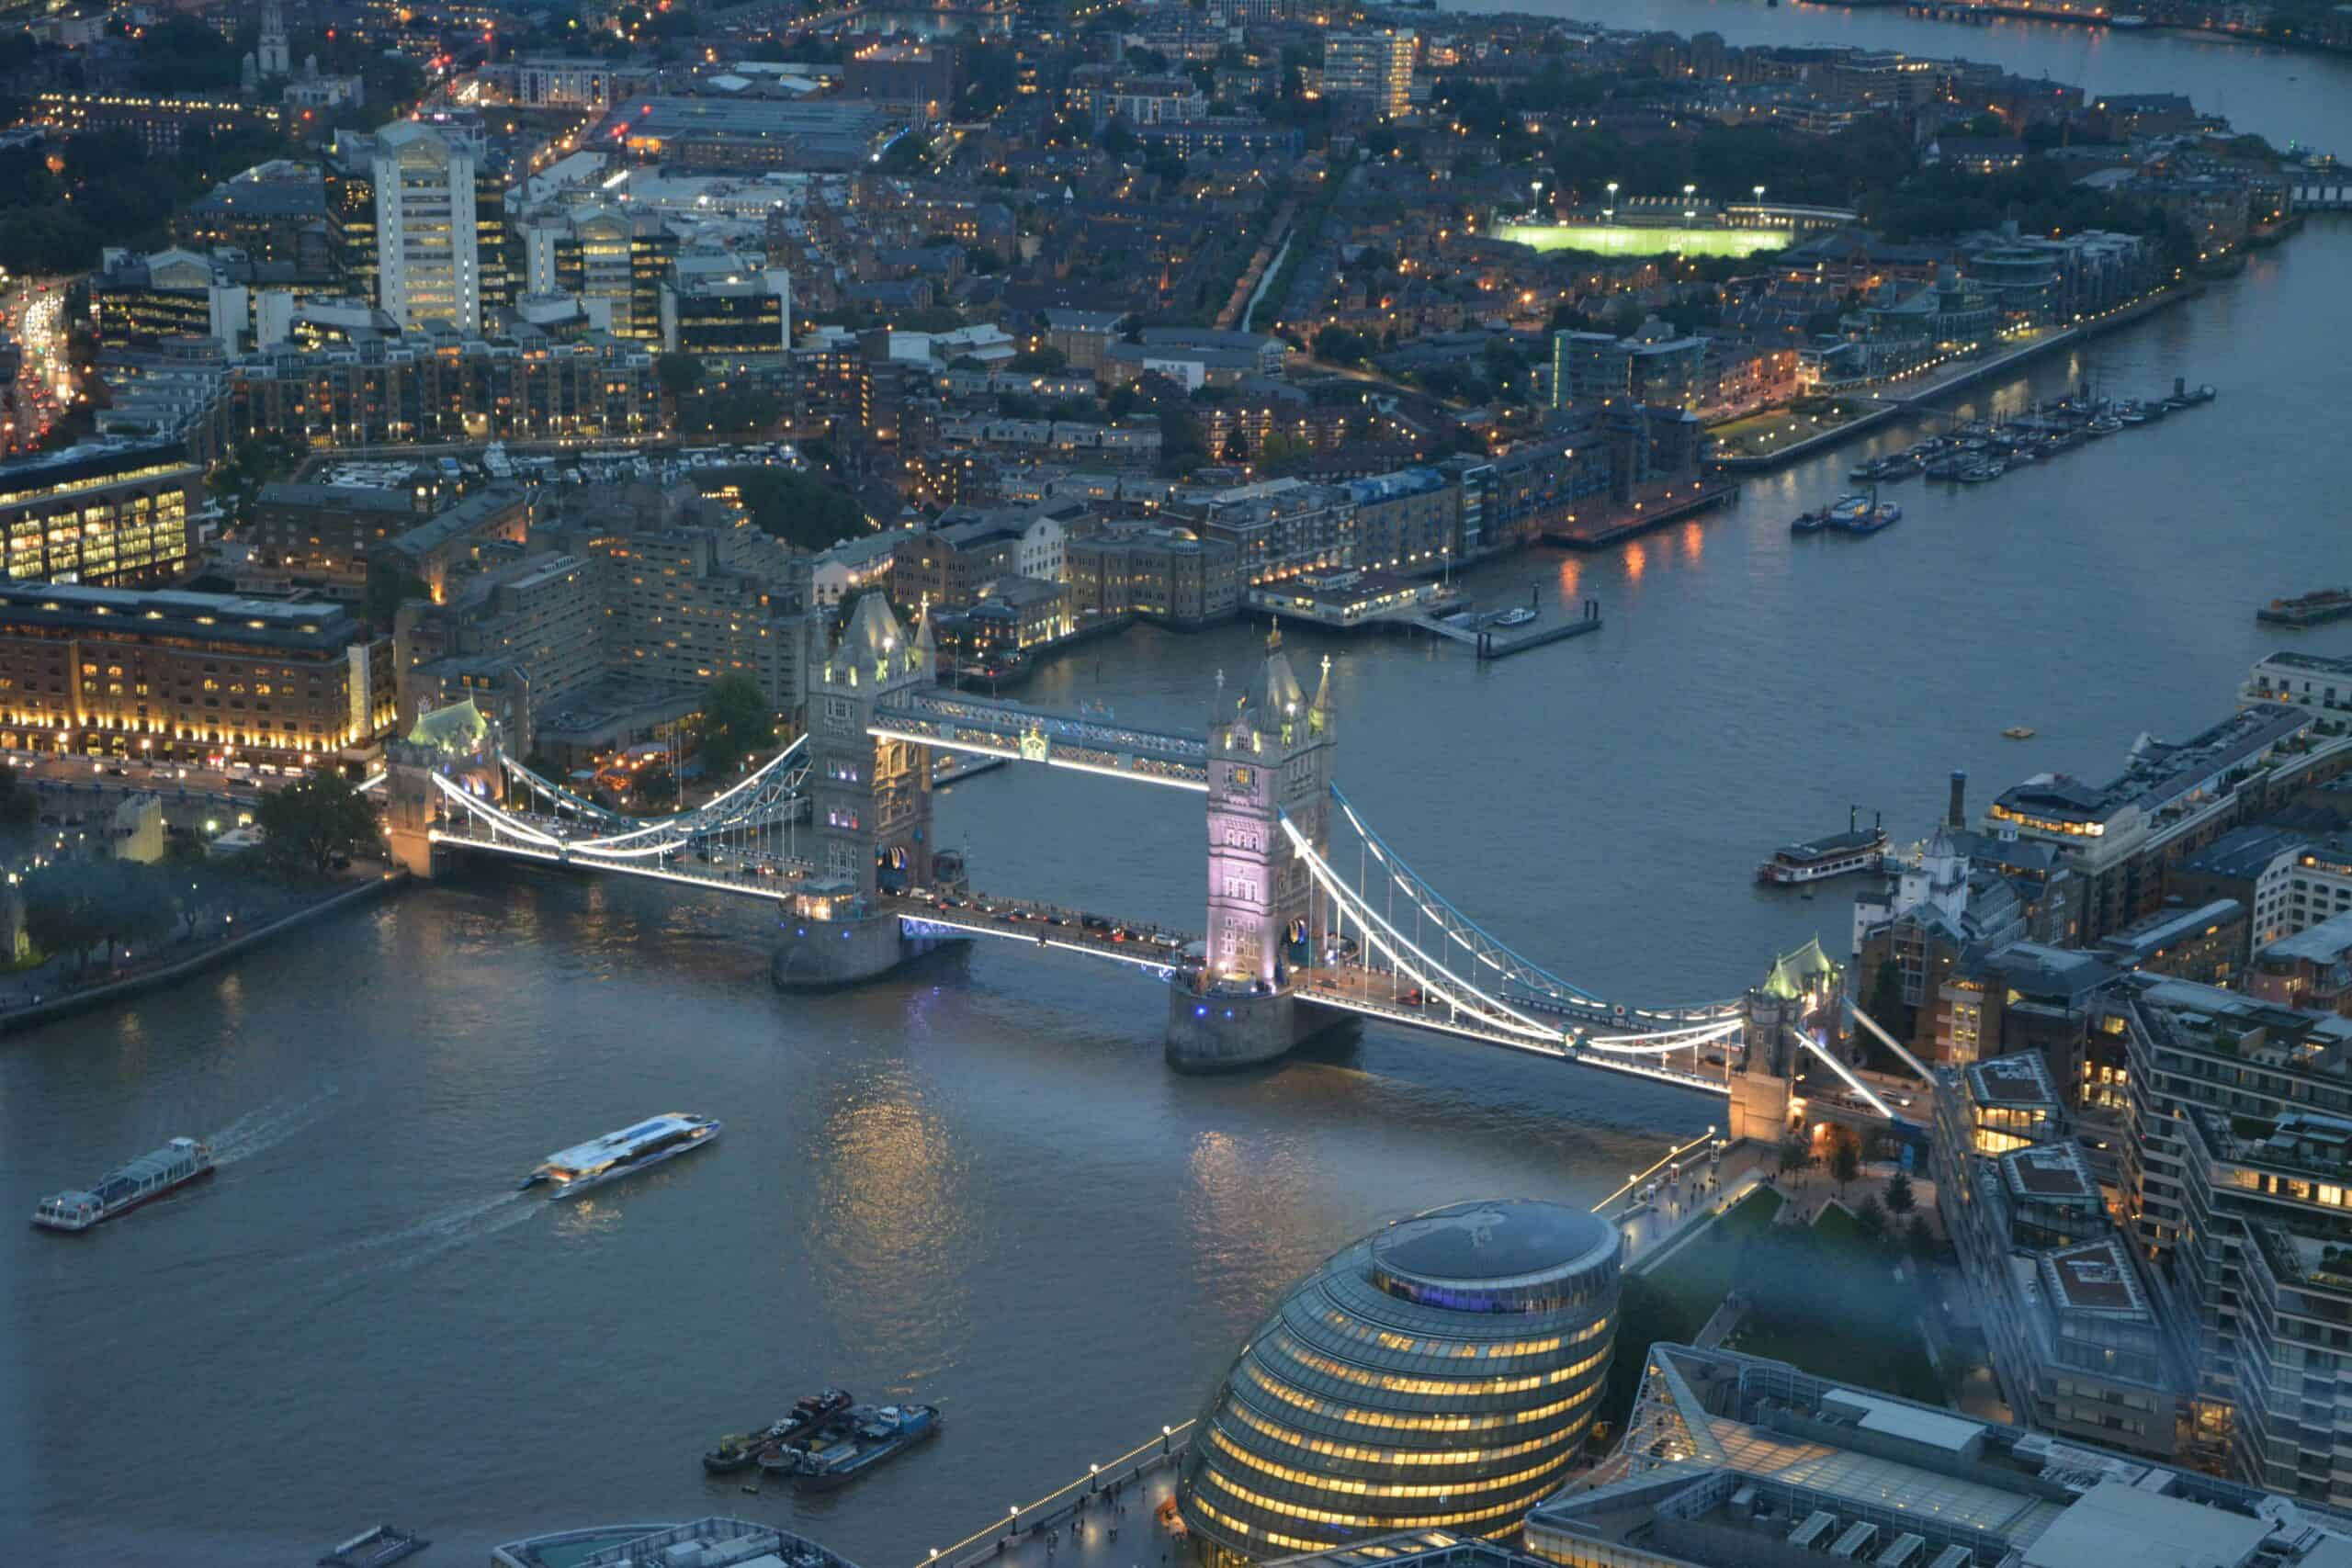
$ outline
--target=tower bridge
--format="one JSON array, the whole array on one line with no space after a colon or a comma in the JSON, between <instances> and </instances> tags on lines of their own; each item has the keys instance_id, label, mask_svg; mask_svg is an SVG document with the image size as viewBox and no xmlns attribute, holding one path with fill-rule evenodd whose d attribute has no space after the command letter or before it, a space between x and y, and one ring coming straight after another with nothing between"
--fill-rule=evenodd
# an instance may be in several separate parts
<instances>
[{"instance_id":1,"label":"tower bridge","mask_svg":"<svg viewBox=\"0 0 2352 1568\"><path fill-rule=\"evenodd\" d=\"M938 691L928 617L909 631L878 594L865 596L811 677L807 734L706 805L668 818L622 818L507 759L469 705L430 716L392 750L386 821L396 855L426 875L439 855L484 854L598 874L665 881L762 901L775 911L772 976L784 988L856 985L941 946L989 939L1115 963L1166 984L1166 1059L1180 1070L1215 1070L1272 1062L1311 1036L1362 1018L1668 1084L1732 1100L1732 1134L1774 1137L1798 1114L1901 1122L1901 1112L1840 1060L1842 974L1815 946L1781 960L1765 985L1737 998L1668 1006L1629 1006L1569 981L1489 932L1419 874L1332 782L1338 733L1328 658L1310 694L1274 636L1247 686L1196 737ZM1204 797L1207 885L1203 929L1177 932L1032 900L972 895L960 859L933 838L932 758L943 749L1085 773Z\"/></svg>"}]
</instances>

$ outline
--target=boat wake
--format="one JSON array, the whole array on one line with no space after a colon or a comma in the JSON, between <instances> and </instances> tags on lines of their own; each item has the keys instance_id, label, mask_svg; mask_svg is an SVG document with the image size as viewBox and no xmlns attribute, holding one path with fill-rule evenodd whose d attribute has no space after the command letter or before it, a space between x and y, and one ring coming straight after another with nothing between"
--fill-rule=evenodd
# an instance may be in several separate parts
<instances>
[{"instance_id":1,"label":"boat wake","mask_svg":"<svg viewBox=\"0 0 2352 1568\"><path fill-rule=\"evenodd\" d=\"M320 1261L337 1258L356 1259L352 1265L322 1282L329 1290L360 1279L390 1272L404 1271L527 1222L545 1202L531 1193L512 1190L452 1206L398 1229L345 1243L320 1254Z\"/></svg>"},{"instance_id":2,"label":"boat wake","mask_svg":"<svg viewBox=\"0 0 2352 1568\"><path fill-rule=\"evenodd\" d=\"M227 1167L276 1147L324 1118L338 1091L332 1086L298 1103L266 1107L242 1115L209 1137L215 1167Z\"/></svg>"}]
</instances>

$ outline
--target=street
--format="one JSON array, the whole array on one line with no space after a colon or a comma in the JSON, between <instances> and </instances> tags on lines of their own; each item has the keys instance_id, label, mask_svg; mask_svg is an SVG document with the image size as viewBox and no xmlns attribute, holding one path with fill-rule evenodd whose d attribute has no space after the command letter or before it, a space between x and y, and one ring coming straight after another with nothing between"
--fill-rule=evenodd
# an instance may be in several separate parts
<instances>
[{"instance_id":1,"label":"street","mask_svg":"<svg viewBox=\"0 0 2352 1568\"><path fill-rule=\"evenodd\" d=\"M20 359L5 415L0 417L0 446L7 456L32 449L44 438L74 395L67 357L62 286L50 280L6 276L0 280L0 324L20 349Z\"/></svg>"}]
</instances>

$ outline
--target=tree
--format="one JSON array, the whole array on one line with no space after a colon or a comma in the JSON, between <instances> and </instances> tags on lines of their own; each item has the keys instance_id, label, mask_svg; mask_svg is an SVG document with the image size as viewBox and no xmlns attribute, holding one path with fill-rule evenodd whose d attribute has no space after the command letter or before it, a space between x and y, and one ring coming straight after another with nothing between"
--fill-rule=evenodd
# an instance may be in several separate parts
<instances>
[{"instance_id":1,"label":"tree","mask_svg":"<svg viewBox=\"0 0 2352 1568\"><path fill-rule=\"evenodd\" d=\"M819 551L840 540L866 531L863 515L848 491L803 472L776 468L757 468L733 470L729 476L752 522L765 532L798 548Z\"/></svg>"},{"instance_id":2,"label":"tree","mask_svg":"<svg viewBox=\"0 0 2352 1568\"><path fill-rule=\"evenodd\" d=\"M1841 1199L1846 1185L1858 1179L1860 1171L1860 1153L1858 1140L1852 1131L1840 1127L1831 1131L1830 1172L1833 1179L1838 1183Z\"/></svg>"},{"instance_id":3,"label":"tree","mask_svg":"<svg viewBox=\"0 0 2352 1568\"><path fill-rule=\"evenodd\" d=\"M668 806L675 802L678 793L676 778L667 765L657 764L646 768L637 774L633 782L632 794L640 807L656 808Z\"/></svg>"},{"instance_id":4,"label":"tree","mask_svg":"<svg viewBox=\"0 0 2352 1568\"><path fill-rule=\"evenodd\" d=\"M1865 1239L1874 1244L1882 1243L1886 1239L1890 1226L1889 1215L1874 1195L1866 1195L1854 1212L1857 1228Z\"/></svg>"},{"instance_id":5,"label":"tree","mask_svg":"<svg viewBox=\"0 0 2352 1568\"><path fill-rule=\"evenodd\" d=\"M1810 1145L1802 1137L1792 1134L1783 1138L1779 1145L1777 1155L1778 1170L1784 1175L1793 1173L1807 1165L1811 1159Z\"/></svg>"},{"instance_id":6,"label":"tree","mask_svg":"<svg viewBox=\"0 0 2352 1568\"><path fill-rule=\"evenodd\" d=\"M746 758L772 745L775 738L775 712L755 682L748 674L730 673L711 683L703 705L701 750L704 762L713 774L731 774Z\"/></svg>"},{"instance_id":7,"label":"tree","mask_svg":"<svg viewBox=\"0 0 2352 1568\"><path fill-rule=\"evenodd\" d=\"M682 399L701 386L705 372L703 363L694 355L680 352L665 352L657 358L657 374L663 389L673 400Z\"/></svg>"},{"instance_id":8,"label":"tree","mask_svg":"<svg viewBox=\"0 0 2352 1568\"><path fill-rule=\"evenodd\" d=\"M1933 1258L1939 1249L1939 1244L1934 1232L1923 1214L1914 1214L1910 1218L1903 1232L1904 1246L1912 1258L1923 1263Z\"/></svg>"},{"instance_id":9,"label":"tree","mask_svg":"<svg viewBox=\"0 0 2352 1568\"><path fill-rule=\"evenodd\" d=\"M1314 342L1315 356L1331 364L1351 366L1361 363L1366 355L1363 338L1352 332L1337 326L1328 326L1317 333Z\"/></svg>"},{"instance_id":10,"label":"tree","mask_svg":"<svg viewBox=\"0 0 2352 1568\"><path fill-rule=\"evenodd\" d=\"M430 585L407 568L403 560L388 552L377 552L368 558L363 607L367 620L379 631L389 630L401 605L410 600L430 598Z\"/></svg>"},{"instance_id":11,"label":"tree","mask_svg":"<svg viewBox=\"0 0 2352 1568\"><path fill-rule=\"evenodd\" d=\"M1122 118L1114 115L1105 121L1096 139L1096 147L1109 157L1123 162L1133 152L1136 145L1136 138Z\"/></svg>"},{"instance_id":12,"label":"tree","mask_svg":"<svg viewBox=\"0 0 2352 1568\"><path fill-rule=\"evenodd\" d=\"M1898 1169L1890 1176L1885 1187L1885 1205L1888 1211L1898 1219L1912 1213L1916 1206L1916 1197L1911 1180L1906 1172Z\"/></svg>"},{"instance_id":13,"label":"tree","mask_svg":"<svg viewBox=\"0 0 2352 1568\"><path fill-rule=\"evenodd\" d=\"M22 786L13 767L0 767L0 830L19 830L31 827L38 814L38 800L34 792Z\"/></svg>"},{"instance_id":14,"label":"tree","mask_svg":"<svg viewBox=\"0 0 2352 1568\"><path fill-rule=\"evenodd\" d=\"M334 771L320 770L263 796L255 813L255 823L265 836L265 851L272 863L289 873L323 878L335 856L381 854L382 849L375 808L346 778Z\"/></svg>"},{"instance_id":15,"label":"tree","mask_svg":"<svg viewBox=\"0 0 2352 1568\"><path fill-rule=\"evenodd\" d=\"M52 956L73 955L77 971L86 960L87 951L102 938L92 884L84 875L86 866L51 864L45 874L33 876L24 886L26 931L35 949Z\"/></svg>"}]
</instances>

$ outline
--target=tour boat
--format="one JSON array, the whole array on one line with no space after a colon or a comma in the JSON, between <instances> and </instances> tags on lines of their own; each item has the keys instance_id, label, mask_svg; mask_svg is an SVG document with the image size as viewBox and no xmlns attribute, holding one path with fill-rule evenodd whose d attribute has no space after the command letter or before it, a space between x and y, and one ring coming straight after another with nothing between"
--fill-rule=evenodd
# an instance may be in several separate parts
<instances>
[{"instance_id":1,"label":"tour boat","mask_svg":"<svg viewBox=\"0 0 2352 1568\"><path fill-rule=\"evenodd\" d=\"M1871 829L1859 829L1856 813L1849 813L1849 829L1846 832L1778 849L1773 859L1758 866L1756 878L1759 883L1781 886L1798 886L1852 873L1882 870L1890 841L1877 821Z\"/></svg>"},{"instance_id":2,"label":"tour boat","mask_svg":"<svg viewBox=\"0 0 2352 1568\"><path fill-rule=\"evenodd\" d=\"M517 1185L526 1189L542 1182L550 1183L549 1198L559 1200L574 1197L591 1189L697 1148L714 1139L724 1126L720 1121L684 1112L670 1112L554 1154Z\"/></svg>"},{"instance_id":3,"label":"tour boat","mask_svg":"<svg viewBox=\"0 0 2352 1568\"><path fill-rule=\"evenodd\" d=\"M87 1190L70 1190L41 1199L31 1217L36 1226L69 1232L82 1232L211 1173L214 1166L209 1145L181 1136L155 1151L130 1161L104 1175Z\"/></svg>"},{"instance_id":4,"label":"tour boat","mask_svg":"<svg viewBox=\"0 0 2352 1568\"><path fill-rule=\"evenodd\" d=\"M1538 618L1538 612L1529 607L1521 606L1498 614L1491 624L1497 627L1509 628L1528 625Z\"/></svg>"}]
</instances>

